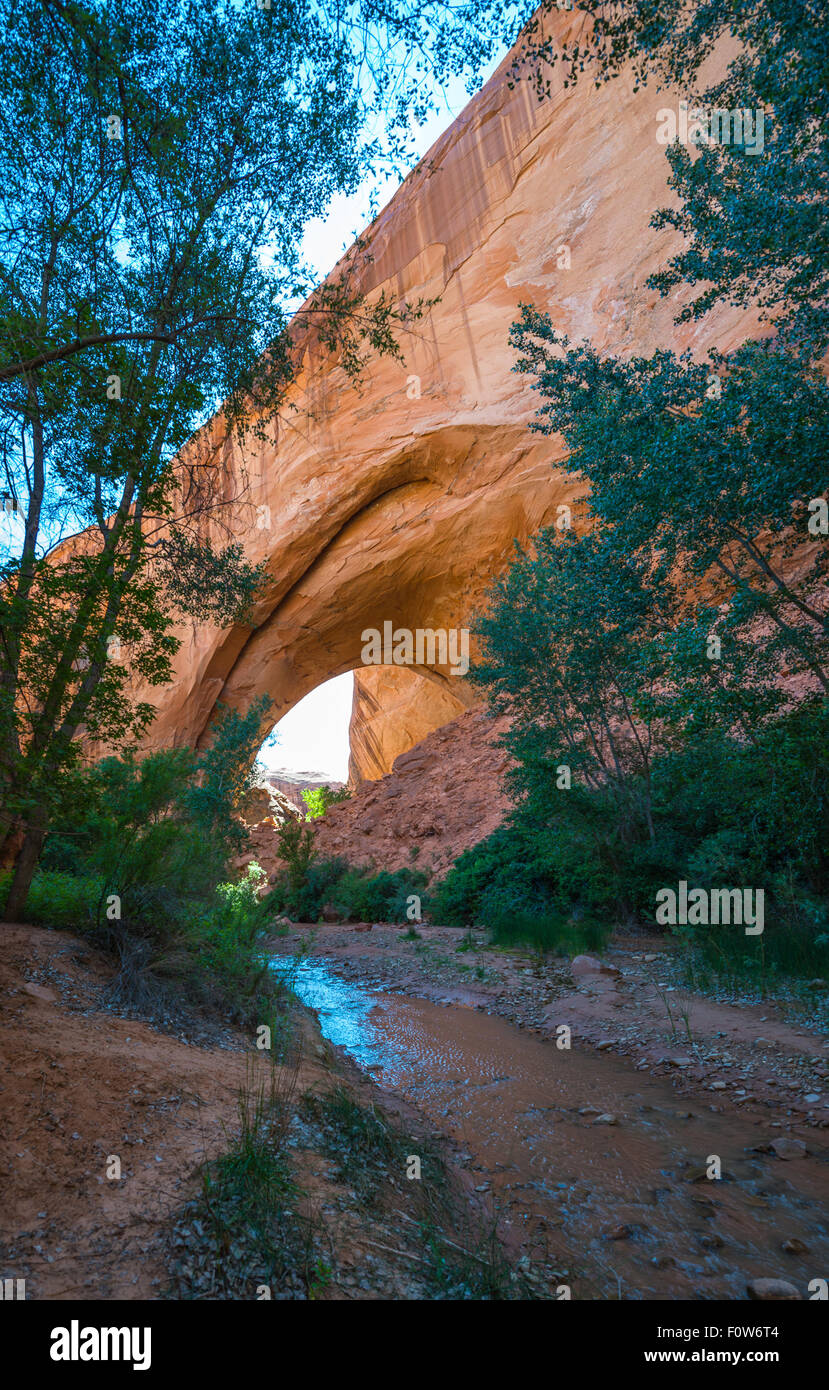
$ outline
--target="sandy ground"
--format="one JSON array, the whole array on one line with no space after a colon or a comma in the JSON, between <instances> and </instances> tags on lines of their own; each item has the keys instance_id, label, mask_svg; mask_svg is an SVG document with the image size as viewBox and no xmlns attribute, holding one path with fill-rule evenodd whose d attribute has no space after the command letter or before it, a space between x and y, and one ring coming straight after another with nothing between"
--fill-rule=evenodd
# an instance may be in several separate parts
<instances>
[{"instance_id":1,"label":"sandy ground","mask_svg":"<svg viewBox=\"0 0 829 1390\"><path fill-rule=\"evenodd\" d=\"M203 1160L222 1151L236 1126L238 1098L252 1054L248 1039L219 1028L214 1045L200 1045L138 1020L116 1016L107 1008L106 991L114 969L106 959L70 934L27 926L5 927L0 965L0 1277L25 1280L28 1299L149 1299L163 1296L168 1280L167 1240L170 1222L186 1199L198 1191L198 1169ZM294 1140L290 1156L301 1185L303 1210L316 1219L334 1277L319 1297L411 1297L412 1259L392 1223L360 1211L324 1157ZM343 1081L358 1093L366 1083L323 1044L313 1015L299 1014L293 1056L286 1068L286 1084L295 1095ZM120 1180L106 1176L113 1155L121 1160Z\"/></svg>"},{"instance_id":2,"label":"sandy ground","mask_svg":"<svg viewBox=\"0 0 829 1390\"><path fill-rule=\"evenodd\" d=\"M756 1281L781 1280L787 1297L805 1298L814 1278L823 1276L829 1245L829 1163L826 1047L816 1025L822 1010L819 991L795 990L777 1003L708 997L681 987L682 961L665 939L624 938L595 958L541 960L535 952L498 950L463 932L421 924L416 937L396 926L361 923L292 928L272 945L279 954L308 957L309 998L319 997L332 1036L349 1035L345 1026L355 984L375 997L362 1047L379 1086L418 1105L460 1148L477 1191L489 1194L499 1214L499 1231L518 1259L548 1291L565 1283L574 1299L743 1299L756 1296ZM341 1003L325 977L347 981Z\"/></svg>"},{"instance_id":3,"label":"sandy ground","mask_svg":"<svg viewBox=\"0 0 829 1390\"><path fill-rule=\"evenodd\" d=\"M77 937L33 927L6 927L0 965L0 1277L25 1278L27 1297L39 1299L157 1298L165 1296L170 1268L169 1232L184 1202L198 1191L200 1164L225 1148L236 1127L239 1092L256 1057L249 1040L229 1028L200 1026L192 1019L164 1028L114 1011L108 997L113 965ZM422 925L415 939L396 926L340 924L294 928L271 944L281 954L304 952L327 959L340 975L379 991L494 1015L544 1039L564 1025L572 1030L573 1046L607 1058L608 1077L621 1060L643 1072L642 1087L658 1078L718 1121L740 1115L740 1128L753 1124L765 1144L783 1141L780 1170L818 1185L828 1117L829 1049L814 1027L795 1024L777 1004L716 1001L683 990L665 941L621 942L603 953L601 967L574 972L570 961L542 961L528 952L494 950L460 932ZM406 1203L406 1182L394 1183L390 1210L362 1207L302 1126L292 1140L291 1161L300 1183L302 1211L317 1223L331 1275L316 1297L412 1299L425 1296L410 1230L394 1213ZM388 1106L411 1131L455 1140L450 1122L435 1122L398 1097L386 1095L322 1038L314 1015L300 1010L284 1080L292 1096L344 1083L358 1099ZM488 1197L474 1198L482 1177L460 1155L456 1174L471 1202L485 1208ZM114 1155L121 1161L121 1178L107 1176ZM571 1122L583 1128L592 1119L579 1113Z\"/></svg>"}]
</instances>

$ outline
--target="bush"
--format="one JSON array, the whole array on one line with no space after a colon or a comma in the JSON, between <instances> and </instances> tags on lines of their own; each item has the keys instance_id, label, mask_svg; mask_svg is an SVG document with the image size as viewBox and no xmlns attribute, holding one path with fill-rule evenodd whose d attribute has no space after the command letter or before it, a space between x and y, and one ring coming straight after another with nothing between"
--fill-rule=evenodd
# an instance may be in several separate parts
<instances>
[{"instance_id":1,"label":"bush","mask_svg":"<svg viewBox=\"0 0 829 1390\"><path fill-rule=\"evenodd\" d=\"M491 925L493 920L514 911L545 912L552 904L552 883L541 837L514 816L485 840L462 854L445 877L433 890L430 900L430 912L434 920L452 926Z\"/></svg>"},{"instance_id":2,"label":"bush","mask_svg":"<svg viewBox=\"0 0 829 1390\"><path fill-rule=\"evenodd\" d=\"M287 1148L293 1108L291 1078L287 1084L275 1068L267 1075L249 1063L244 1087L239 1096L239 1125L226 1151L207 1160L201 1167L201 1191L180 1209L169 1233L170 1293L176 1298L235 1299L250 1297L250 1289L262 1283L279 1290L281 1297L312 1298L321 1270L315 1251L313 1223L296 1212L299 1191Z\"/></svg>"},{"instance_id":3,"label":"bush","mask_svg":"<svg viewBox=\"0 0 829 1390\"><path fill-rule=\"evenodd\" d=\"M268 899L269 904L298 921L316 922L322 918L323 908L330 906L343 920L396 922L406 919L407 897L413 894L423 897L428 879L426 874L409 868L374 875L364 870L353 868L342 858L316 859L312 855L300 873L300 862L295 858L277 880Z\"/></svg>"},{"instance_id":4,"label":"bush","mask_svg":"<svg viewBox=\"0 0 829 1390\"><path fill-rule=\"evenodd\" d=\"M96 925L104 884L100 877L87 877L61 870L41 870L35 876L28 898L27 915L32 921L46 926L62 928L89 929ZM11 883L11 871L0 874L0 901L5 900Z\"/></svg>"},{"instance_id":5,"label":"bush","mask_svg":"<svg viewBox=\"0 0 829 1390\"><path fill-rule=\"evenodd\" d=\"M304 790L301 794L307 808L306 820L310 821L324 816L329 807L350 798L351 792L346 786L335 790L328 786L322 786L316 788Z\"/></svg>"},{"instance_id":6,"label":"bush","mask_svg":"<svg viewBox=\"0 0 829 1390\"><path fill-rule=\"evenodd\" d=\"M109 758L78 775L78 795L54 823L29 894L26 915L36 922L80 931L117 958L120 967L112 990L117 1002L150 1008L182 998L243 1024L268 1023L279 1031L285 1000L284 986L267 970L262 945L271 928L270 910L260 896L267 876L259 866L251 863L240 883L228 881L229 858L243 846L246 833L235 814L250 777L249 770L259 731L260 707L255 705L245 718L229 713L218 722L212 746L200 757L186 749L163 750L143 758ZM8 893L8 877L0 892Z\"/></svg>"},{"instance_id":7,"label":"bush","mask_svg":"<svg viewBox=\"0 0 829 1390\"><path fill-rule=\"evenodd\" d=\"M543 952L573 955L586 951L600 951L608 940L611 929L611 921L602 922L586 918L566 917L554 912L540 913L517 911L501 916L494 913L489 922L493 941L504 946L524 945L532 946Z\"/></svg>"},{"instance_id":8,"label":"bush","mask_svg":"<svg viewBox=\"0 0 829 1390\"><path fill-rule=\"evenodd\" d=\"M808 703L772 723L748 744L711 729L692 743L653 758L651 794L656 838L624 844L607 793L574 784L564 792L555 789L553 769L545 771L538 757L519 765L511 780L518 799L510 818L487 839L460 857L433 893L430 908L433 919L457 926L486 925L500 941L524 939L548 947L598 945L611 924L625 922L655 928L656 891L684 880L694 887L764 889L766 930L757 938L726 927L677 927L676 932L716 971L829 976L829 713L822 702Z\"/></svg>"}]
</instances>

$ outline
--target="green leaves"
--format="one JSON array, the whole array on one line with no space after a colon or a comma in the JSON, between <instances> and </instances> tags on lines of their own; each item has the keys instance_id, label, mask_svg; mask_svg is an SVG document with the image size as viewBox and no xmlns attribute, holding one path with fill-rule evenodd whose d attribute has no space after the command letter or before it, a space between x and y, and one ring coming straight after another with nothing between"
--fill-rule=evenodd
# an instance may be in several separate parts
<instances>
[{"instance_id":1,"label":"green leaves","mask_svg":"<svg viewBox=\"0 0 829 1390\"><path fill-rule=\"evenodd\" d=\"M763 650L768 681L775 665L806 669L820 688L826 687L827 623L819 595L829 569L827 546L811 543L805 522L809 500L824 493L828 484L829 390L823 375L777 340L744 344L728 358L715 354L704 364L665 350L648 359L600 358L588 342L574 346L554 329L549 317L523 305L521 318L512 326L511 341L521 354L514 369L530 375L543 400L533 428L562 434L570 450L561 467L589 481L589 508L623 567L632 556L654 578L673 604L705 584L721 604L716 629L728 634L736 662L738 645L743 644L742 678L749 679L748 644ZM764 684L755 662L754 681Z\"/></svg>"},{"instance_id":2,"label":"green leaves","mask_svg":"<svg viewBox=\"0 0 829 1390\"><path fill-rule=\"evenodd\" d=\"M218 550L209 539L198 540L172 525L160 543L159 577L163 585L165 599L180 612L201 621L212 621L221 626L249 621L253 602L266 579L264 567L251 565L245 558L243 545L233 541Z\"/></svg>"},{"instance_id":3,"label":"green leaves","mask_svg":"<svg viewBox=\"0 0 829 1390\"><path fill-rule=\"evenodd\" d=\"M710 0L690 6L662 4L662 0L627 0L609 7L601 0L581 0L580 8L588 18L575 39L559 42L542 17L556 8L555 0L546 0L527 28L527 44L517 69L530 77L539 92L549 89L548 69L557 64L565 69L565 86L586 76L600 86L631 66L638 85L672 89L670 100L686 100L689 110L746 112L762 122L762 146L750 154L744 140L716 138L691 149L675 143L666 150L677 203L654 213L651 226L681 231L687 243L648 283L665 296L682 284L700 288L679 311L678 321L702 318L715 303L757 304L789 342L820 357L829 341L826 310L829 281L829 229L825 213L829 184L829 44L823 0ZM712 80L703 64L719 48L718 80Z\"/></svg>"},{"instance_id":4,"label":"green leaves","mask_svg":"<svg viewBox=\"0 0 829 1390\"><path fill-rule=\"evenodd\" d=\"M811 895L826 892L826 857L810 827L826 817L825 732L829 631L826 593L829 547L806 526L809 506L828 486L829 389L816 361L827 344L827 40L823 8L810 0L794 7L780 0L711 0L691 7L632 0L611 7L583 0L593 23L558 50L537 15L527 32L539 92L546 62L563 61L569 82L587 71L602 83L632 62L640 82L671 83L694 106L764 110L763 152L728 143L667 150L678 205L654 214L653 226L679 229L687 245L649 282L665 294L685 285L698 289L678 317L700 319L718 301L758 305L775 323L775 336L702 361L665 349L646 358L606 355L557 331L550 315L524 304L510 334L517 365L541 398L532 429L563 438L568 453L558 467L581 485L588 534L542 533L495 586L479 623L484 658L473 674L496 710L514 718L504 742L516 761L509 780L517 802L510 826L458 863L443 892L454 913L590 910L603 900L618 914L651 917L654 887L680 877L702 881L764 883L774 904L768 959L825 964L814 933L827 914ZM701 64L728 33L742 42L720 82L698 90Z\"/></svg>"},{"instance_id":5,"label":"green leaves","mask_svg":"<svg viewBox=\"0 0 829 1390\"><path fill-rule=\"evenodd\" d=\"M309 340L337 359L353 382L361 380L372 355L399 353L396 334L424 310L382 295L365 302L369 253L361 244L319 288L301 250L306 226L326 214L332 201L407 154L411 124L434 106L424 73L479 72L520 6L409 1L380 9L370 0L347 0L332 13L312 0L277 0L268 11L223 0L63 0L0 0L4 45L0 84L0 447L5 486L20 502L25 525L0 567L0 837L31 815L46 816L60 778L74 767L80 738L117 748L144 734L154 711L132 693L136 680L158 686L170 678L175 615L223 624L249 621L262 575L237 540L251 443L271 435ZM221 446L233 443L237 466L224 471ZM20 906L26 885L16 884L9 901Z\"/></svg>"}]
</instances>

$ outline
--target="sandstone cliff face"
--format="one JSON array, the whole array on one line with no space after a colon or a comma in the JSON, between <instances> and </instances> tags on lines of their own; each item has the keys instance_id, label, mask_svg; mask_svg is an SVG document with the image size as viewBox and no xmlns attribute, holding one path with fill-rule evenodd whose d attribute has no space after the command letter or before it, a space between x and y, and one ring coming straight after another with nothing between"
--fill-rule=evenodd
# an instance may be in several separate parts
<instances>
[{"instance_id":1,"label":"sandstone cliff face","mask_svg":"<svg viewBox=\"0 0 829 1390\"><path fill-rule=\"evenodd\" d=\"M457 680L450 689L405 667L364 667L356 672L350 730L349 784L354 785L384 776L392 767L398 755L410 749L435 728L449 723L474 702L474 694L466 683Z\"/></svg>"},{"instance_id":2,"label":"sandstone cliff face","mask_svg":"<svg viewBox=\"0 0 829 1390\"><path fill-rule=\"evenodd\" d=\"M377 780L363 782L349 800L333 805L322 819L314 822L315 848L322 858L341 856L354 865L379 871L414 866L439 879L461 853L492 833L505 817L509 804L501 783L509 760L497 741L508 721L491 719L483 710L473 709L425 737L415 747L397 757L392 772ZM255 826L242 864L254 859L271 874L285 869L276 852L276 831L271 820Z\"/></svg>"},{"instance_id":3,"label":"sandstone cliff face","mask_svg":"<svg viewBox=\"0 0 829 1390\"><path fill-rule=\"evenodd\" d=\"M376 360L361 392L352 386L339 364L309 345L283 422L245 456L214 427L215 492L229 498L247 484L246 503L231 510L231 526L252 560L265 562L271 579L249 628L184 627L174 683L161 691L140 691L159 708L148 743L155 746L205 741L218 701L243 709L263 692L273 699L269 726L322 680L360 666L364 628L455 628L467 626L493 575L509 562L513 544L555 520L559 503L572 503L577 488L556 466L562 446L526 429L537 402L523 379L515 375L507 337L520 301L534 301L574 338L588 337L601 349L649 353L659 344L728 350L752 330L746 314L723 308L701 323L675 329L676 300L660 301L643 283L670 250L671 235L647 227L654 208L671 201L664 150L656 142L656 110L679 98L646 89L636 94L624 76L596 92L587 80L565 91L555 75L552 96L539 104L527 82L511 83L508 60L402 185L366 234L371 258L363 274L367 290L438 301L401 341L406 363ZM399 753L471 703L462 678L439 668L365 670L357 676L352 734L352 781L385 773ZM552 21L563 35L579 18L565 11Z\"/></svg>"},{"instance_id":4,"label":"sandstone cliff face","mask_svg":"<svg viewBox=\"0 0 829 1390\"><path fill-rule=\"evenodd\" d=\"M510 760L496 741L508 724L504 719L495 720L477 708L428 735L414 747L397 757L391 773L372 783L364 783L349 801L333 806L315 826L315 847L323 857L342 855L351 863L389 870L412 865L439 879L461 853L491 834L503 820L510 806L501 782Z\"/></svg>"}]
</instances>

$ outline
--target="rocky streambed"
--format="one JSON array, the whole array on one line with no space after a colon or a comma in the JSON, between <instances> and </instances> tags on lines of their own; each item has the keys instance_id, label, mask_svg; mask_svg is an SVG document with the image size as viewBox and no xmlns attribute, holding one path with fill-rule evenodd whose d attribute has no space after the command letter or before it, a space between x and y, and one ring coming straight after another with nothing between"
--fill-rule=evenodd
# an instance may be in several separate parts
<instances>
[{"instance_id":1,"label":"rocky streambed","mask_svg":"<svg viewBox=\"0 0 829 1390\"><path fill-rule=\"evenodd\" d=\"M449 1137L468 1184L486 1203L522 1269L546 1291L589 1299L737 1299L769 1293L762 1280L783 1280L795 1296L809 1298L829 1271L827 1049L814 1029L791 1025L770 1005L739 1006L690 995L670 982L671 966L656 943L612 949L603 960L545 963L525 953L492 951L468 935L426 926L409 935L397 926L341 925L295 929L273 942L274 968L291 971L299 997L317 1011L324 1036L359 1065L381 1092L418 1107L433 1128Z\"/></svg>"}]
</instances>

